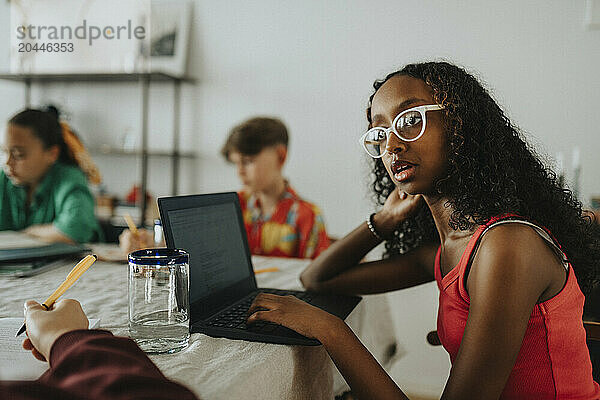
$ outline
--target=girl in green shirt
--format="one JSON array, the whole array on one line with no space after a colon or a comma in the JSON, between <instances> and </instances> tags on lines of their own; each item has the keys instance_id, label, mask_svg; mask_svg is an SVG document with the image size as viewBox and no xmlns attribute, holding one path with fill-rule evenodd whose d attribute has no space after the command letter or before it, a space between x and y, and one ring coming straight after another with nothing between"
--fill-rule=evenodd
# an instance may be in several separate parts
<instances>
[{"instance_id":1,"label":"girl in green shirt","mask_svg":"<svg viewBox=\"0 0 600 400\"><path fill-rule=\"evenodd\" d=\"M7 157L4 170L0 172L0 230L8 230L23 231L35 237L54 242L86 242L99 240L101 236L100 228L94 214L94 200L89 190L86 176L79 165L85 165L89 171L88 177L99 179L98 174L78 139L74 135L66 124L61 124L58 119L58 111L53 107L49 112L27 109L17 114L9 120L5 135L3 149Z\"/></svg>"}]
</instances>

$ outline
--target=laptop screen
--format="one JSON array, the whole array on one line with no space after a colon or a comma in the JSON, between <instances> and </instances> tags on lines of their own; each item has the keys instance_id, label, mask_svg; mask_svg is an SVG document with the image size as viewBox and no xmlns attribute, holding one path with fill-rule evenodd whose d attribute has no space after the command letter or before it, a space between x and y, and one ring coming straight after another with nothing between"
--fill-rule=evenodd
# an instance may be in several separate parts
<instances>
[{"instance_id":1,"label":"laptop screen","mask_svg":"<svg viewBox=\"0 0 600 400\"><path fill-rule=\"evenodd\" d=\"M243 238L246 233L240 225L234 202L230 201L225 203L209 204L187 208L171 210L167 211L171 231L175 247L186 250L190 255L190 304L200 300L249 278L252 269L247 258Z\"/></svg>"}]
</instances>

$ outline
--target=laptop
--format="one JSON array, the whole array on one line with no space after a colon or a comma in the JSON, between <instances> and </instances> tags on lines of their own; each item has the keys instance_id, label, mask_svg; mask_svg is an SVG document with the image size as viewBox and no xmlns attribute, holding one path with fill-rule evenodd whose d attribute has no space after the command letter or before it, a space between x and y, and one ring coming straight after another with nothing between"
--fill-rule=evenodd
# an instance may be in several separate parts
<instances>
[{"instance_id":1,"label":"laptop","mask_svg":"<svg viewBox=\"0 0 600 400\"><path fill-rule=\"evenodd\" d=\"M210 336L278 344L303 345L321 345L318 340L303 336L285 327L267 322L246 325L246 313L256 295L261 292L283 295L293 295L344 320L360 301L361 297L265 288L258 288L255 278L238 196L235 192L158 198L158 204L167 246L186 250L190 255L190 283L189 290L190 312L190 332L202 333Z\"/></svg>"}]
</instances>

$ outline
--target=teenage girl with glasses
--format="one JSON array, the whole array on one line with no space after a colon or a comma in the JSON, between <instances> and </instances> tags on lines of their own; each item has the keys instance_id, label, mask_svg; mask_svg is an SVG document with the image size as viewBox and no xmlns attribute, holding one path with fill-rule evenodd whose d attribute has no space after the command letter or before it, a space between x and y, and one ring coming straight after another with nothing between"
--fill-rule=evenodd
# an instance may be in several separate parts
<instances>
[{"instance_id":1,"label":"teenage girl with glasses","mask_svg":"<svg viewBox=\"0 0 600 400\"><path fill-rule=\"evenodd\" d=\"M582 319L584 297L598 281L600 240L589 217L583 216L581 205L570 192L559 186L556 174L542 164L485 89L470 74L455 66L441 62L409 65L375 83L367 112L370 130L361 138L362 145L375 162L373 188L382 209L341 240L333 244L302 273L301 280L308 290L358 294L382 293L436 280L440 290L438 326L439 338L450 356L452 366L442 399L600 399L600 386L594 382ZM295 298L262 294L249 309L249 323L260 320L273 321L321 341L358 399L388 399L407 398L342 320ZM385 240L386 257L378 262L360 263L364 255Z\"/></svg>"}]
</instances>

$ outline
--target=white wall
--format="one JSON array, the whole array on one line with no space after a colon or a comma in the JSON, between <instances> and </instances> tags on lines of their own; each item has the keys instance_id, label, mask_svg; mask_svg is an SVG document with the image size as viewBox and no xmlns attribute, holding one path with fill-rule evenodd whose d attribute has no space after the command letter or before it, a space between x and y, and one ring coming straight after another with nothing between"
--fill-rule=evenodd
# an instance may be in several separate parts
<instances>
[{"instance_id":1,"label":"white wall","mask_svg":"<svg viewBox=\"0 0 600 400\"><path fill-rule=\"evenodd\" d=\"M597 172L600 168L595 153L600 147L600 114L595 109L600 103L600 31L587 31L583 29L584 1L524 1L384 1L366 2L328 1L200 2L196 10L196 36L200 55L193 66L201 75L199 112L202 149L209 154L214 153L231 123L256 113L279 114L290 126L292 136L291 155L287 173L300 193L322 205L331 230L338 235L352 228L367 212L364 178L365 166L356 139L365 126L364 110L373 80L408 62L443 57L464 65L482 76L513 119L548 153L565 152L569 163L572 149L578 143L582 148L584 197L600 192ZM213 161L204 163L202 183L210 188L218 184L222 164Z\"/></svg>"},{"instance_id":2,"label":"white wall","mask_svg":"<svg viewBox=\"0 0 600 400\"><path fill-rule=\"evenodd\" d=\"M190 55L190 73L199 80L196 86L184 88L182 132L184 148L194 148L203 156L196 164L186 163L182 185L183 192L229 190L238 187L234 171L219 158L218 151L231 125L257 113L280 116L288 125L291 133L290 157L285 173L301 194L322 206L330 231L339 236L357 224L371 210L366 187L367 165L356 139L365 127L364 111L372 81L408 62L444 58L465 66L483 78L516 123L537 143L543 152L553 155L562 150L569 166L573 146L581 145L583 173L583 199L600 192L596 151L600 146L600 114L595 110L600 102L600 31L584 30L584 0L523 1L341 1L196 1ZM59 85L34 89L34 104L52 100L62 103L73 116L73 124L90 144L119 143L125 130L139 131L139 89L134 85ZM158 148L169 146L168 133L171 122L171 88L163 85L152 91L151 143ZM123 178L122 169L135 170L135 164L124 160L112 162L100 160L111 188L122 193L136 178L135 172ZM0 82L4 94L0 99L0 118L6 118L23 105L23 90L20 84ZM168 163L154 163L152 188L156 194L168 194ZM8 40L0 44L1 66L8 65ZM8 5L2 1L0 12L4 31L8 25Z\"/></svg>"}]
</instances>

